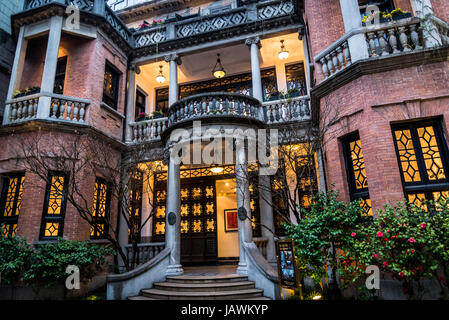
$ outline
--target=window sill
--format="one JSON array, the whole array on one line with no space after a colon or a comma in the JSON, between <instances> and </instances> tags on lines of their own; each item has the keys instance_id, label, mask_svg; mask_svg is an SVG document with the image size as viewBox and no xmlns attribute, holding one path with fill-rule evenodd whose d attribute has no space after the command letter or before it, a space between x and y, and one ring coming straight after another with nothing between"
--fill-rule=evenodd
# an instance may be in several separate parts
<instances>
[{"instance_id":1,"label":"window sill","mask_svg":"<svg viewBox=\"0 0 449 320\"><path fill-rule=\"evenodd\" d=\"M111 107L105 103L103 102L101 102L100 105L101 108L106 110L106 111L110 113L117 118L124 119L125 119L125 116L120 113L116 110Z\"/></svg>"}]
</instances>

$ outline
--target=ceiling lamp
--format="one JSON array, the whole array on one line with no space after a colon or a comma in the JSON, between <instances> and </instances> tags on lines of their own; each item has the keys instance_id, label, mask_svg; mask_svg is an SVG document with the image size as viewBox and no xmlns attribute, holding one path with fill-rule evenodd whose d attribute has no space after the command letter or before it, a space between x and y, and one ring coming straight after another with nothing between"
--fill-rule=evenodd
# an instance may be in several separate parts
<instances>
[{"instance_id":1,"label":"ceiling lamp","mask_svg":"<svg viewBox=\"0 0 449 320\"><path fill-rule=\"evenodd\" d=\"M222 172L223 172L224 168L223 170L223 167L215 166L211 168L210 167L210 171L213 173L218 174Z\"/></svg>"},{"instance_id":2,"label":"ceiling lamp","mask_svg":"<svg viewBox=\"0 0 449 320\"><path fill-rule=\"evenodd\" d=\"M158 67L160 68L159 73L156 78L156 81L159 83L164 83L166 79L164 75L163 76L163 72L162 70L163 66L161 65Z\"/></svg>"},{"instance_id":3,"label":"ceiling lamp","mask_svg":"<svg viewBox=\"0 0 449 320\"><path fill-rule=\"evenodd\" d=\"M220 54L217 54L217 61L215 66L213 70L212 71L213 76L218 79L223 78L226 74L226 73L221 63Z\"/></svg>"},{"instance_id":4,"label":"ceiling lamp","mask_svg":"<svg viewBox=\"0 0 449 320\"><path fill-rule=\"evenodd\" d=\"M284 45L284 40L279 41L281 42L281 51L279 53L279 58L282 60L284 60L288 58L289 54L289 53L286 49Z\"/></svg>"}]
</instances>

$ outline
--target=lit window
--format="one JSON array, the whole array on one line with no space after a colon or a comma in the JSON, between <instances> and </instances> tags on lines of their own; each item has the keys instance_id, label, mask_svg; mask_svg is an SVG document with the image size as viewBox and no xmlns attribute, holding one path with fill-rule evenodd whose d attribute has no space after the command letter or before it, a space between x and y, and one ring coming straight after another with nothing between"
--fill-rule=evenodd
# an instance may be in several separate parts
<instances>
[{"instance_id":1,"label":"lit window","mask_svg":"<svg viewBox=\"0 0 449 320\"><path fill-rule=\"evenodd\" d=\"M427 210L427 206L422 203L426 200L432 200L437 201L446 199L449 194L449 183L448 174L449 166L447 161L448 157L447 146L442 134L441 122L437 121L428 121L426 122L418 122L401 125L396 125L392 127L394 141L405 194L408 201Z\"/></svg>"},{"instance_id":2,"label":"lit window","mask_svg":"<svg viewBox=\"0 0 449 320\"><path fill-rule=\"evenodd\" d=\"M103 102L113 109L117 110L118 99L119 81L120 75L118 71L110 64L106 62L104 78L103 91Z\"/></svg>"},{"instance_id":3,"label":"lit window","mask_svg":"<svg viewBox=\"0 0 449 320\"><path fill-rule=\"evenodd\" d=\"M130 222L134 229L133 235L140 241L141 234L141 220L142 204L143 182L143 172L138 172L132 177L130 185L131 186L129 204L129 210ZM156 211L161 215L161 210ZM132 233L128 229L129 234Z\"/></svg>"},{"instance_id":4,"label":"lit window","mask_svg":"<svg viewBox=\"0 0 449 320\"><path fill-rule=\"evenodd\" d=\"M96 178L95 187L93 201L92 213L93 223L91 227L90 235L91 239L104 239L108 231L110 208L111 197L110 192L110 188L106 182L106 181L100 178Z\"/></svg>"},{"instance_id":5,"label":"lit window","mask_svg":"<svg viewBox=\"0 0 449 320\"><path fill-rule=\"evenodd\" d=\"M347 137L343 141L343 149L345 161L350 197L351 201L358 199L361 199L362 216L372 216L372 210L368 187L368 182L366 174L364 156L361 142L358 132Z\"/></svg>"},{"instance_id":6,"label":"lit window","mask_svg":"<svg viewBox=\"0 0 449 320\"><path fill-rule=\"evenodd\" d=\"M63 235L63 228L67 194L68 176L63 173L52 172L48 176L42 221L41 230L41 239L54 239Z\"/></svg>"},{"instance_id":7,"label":"lit window","mask_svg":"<svg viewBox=\"0 0 449 320\"><path fill-rule=\"evenodd\" d=\"M15 235L16 234L18 219L20 211L23 189L24 173L17 173L3 176L3 183L0 201L0 226L2 226L2 232L5 234Z\"/></svg>"}]
</instances>

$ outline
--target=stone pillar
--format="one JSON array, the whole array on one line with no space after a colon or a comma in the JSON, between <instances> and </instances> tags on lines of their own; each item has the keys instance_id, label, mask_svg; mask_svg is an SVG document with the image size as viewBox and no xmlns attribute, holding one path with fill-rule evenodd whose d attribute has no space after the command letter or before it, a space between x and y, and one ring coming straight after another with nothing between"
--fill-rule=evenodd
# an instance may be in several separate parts
<instances>
[{"instance_id":1,"label":"stone pillar","mask_svg":"<svg viewBox=\"0 0 449 320\"><path fill-rule=\"evenodd\" d=\"M177 69L178 65L181 65L181 57L176 54L172 54L170 55L166 55L165 57L165 61L169 63L169 106L170 106L178 100L178 73Z\"/></svg>"},{"instance_id":2,"label":"stone pillar","mask_svg":"<svg viewBox=\"0 0 449 320\"><path fill-rule=\"evenodd\" d=\"M106 6L105 0L94 0L94 5L93 9L94 13L98 15L103 16L105 15L105 4Z\"/></svg>"},{"instance_id":3,"label":"stone pillar","mask_svg":"<svg viewBox=\"0 0 449 320\"><path fill-rule=\"evenodd\" d=\"M41 93L53 93L59 48L62 29L63 20L63 16L54 16L50 18L50 27L47 46L45 62L44 67L41 84ZM51 97L47 96L39 97L38 109L37 114L37 118L44 119L48 118L50 114Z\"/></svg>"},{"instance_id":4,"label":"stone pillar","mask_svg":"<svg viewBox=\"0 0 449 320\"><path fill-rule=\"evenodd\" d=\"M250 197L247 162L244 138L237 138L235 143L236 149L236 161L235 165L236 177L237 200L238 214L238 228L239 250L239 262L237 270L237 273L241 275L247 275L248 273L246 251L245 253L244 243L252 242L252 225L251 220Z\"/></svg>"},{"instance_id":5,"label":"stone pillar","mask_svg":"<svg viewBox=\"0 0 449 320\"><path fill-rule=\"evenodd\" d=\"M260 68L259 54L259 50L261 47L260 37L247 38L245 42L248 47L249 45L251 58L252 82L252 92L253 97L257 99L263 103L263 95L261 75Z\"/></svg>"},{"instance_id":6,"label":"stone pillar","mask_svg":"<svg viewBox=\"0 0 449 320\"><path fill-rule=\"evenodd\" d=\"M423 39L425 48L434 48L442 45L442 40L440 35L438 29L435 24L432 20L428 19L429 16L434 16L434 12L432 4L430 0L412 0L411 3L415 15L422 20L421 24L422 28Z\"/></svg>"},{"instance_id":7,"label":"stone pillar","mask_svg":"<svg viewBox=\"0 0 449 320\"><path fill-rule=\"evenodd\" d=\"M124 199L121 203L121 208L119 211L119 220L118 241L120 246L126 255L126 247L129 241L129 229L126 217L125 218L124 214L128 214L129 210L130 209L126 206L130 203L125 199L129 199L129 190L125 189ZM122 180L123 185L125 188L129 185L129 181L130 177L127 173L124 173ZM125 264L119 255L118 258L119 268L124 268Z\"/></svg>"},{"instance_id":8,"label":"stone pillar","mask_svg":"<svg viewBox=\"0 0 449 320\"><path fill-rule=\"evenodd\" d=\"M132 66L129 70L128 85L127 104L126 121L126 141L131 143L133 132L130 123L135 121L134 117L135 115L135 106L136 84L136 66Z\"/></svg>"},{"instance_id":9,"label":"stone pillar","mask_svg":"<svg viewBox=\"0 0 449 320\"><path fill-rule=\"evenodd\" d=\"M361 28L362 24L358 0L340 0L340 5L344 23L346 33L350 32L351 30ZM351 57L352 62L368 58L369 57L368 50L366 44L365 36L362 32L354 35L348 39L348 46L350 51Z\"/></svg>"},{"instance_id":10,"label":"stone pillar","mask_svg":"<svg viewBox=\"0 0 449 320\"><path fill-rule=\"evenodd\" d=\"M14 58L9 85L7 96L7 100L11 99L13 95L15 90L19 89L21 80L22 80L23 70L26 55L28 40L24 38L24 32L25 28L23 25L20 29ZM7 124L9 121L10 113L10 107L6 106L4 111L3 124Z\"/></svg>"},{"instance_id":11,"label":"stone pillar","mask_svg":"<svg viewBox=\"0 0 449 320\"><path fill-rule=\"evenodd\" d=\"M181 249L180 222L181 219L180 214L180 164L176 163L170 155L168 166L167 198L166 207L165 241L165 248L171 248L169 265L166 272L167 275L179 275L184 272L180 263Z\"/></svg>"},{"instance_id":12,"label":"stone pillar","mask_svg":"<svg viewBox=\"0 0 449 320\"><path fill-rule=\"evenodd\" d=\"M270 264L275 265L276 263L276 255L274 233L274 221L272 203L271 185L270 176L264 175L259 175L259 196L260 212L262 237L266 238L268 239L267 248L267 260Z\"/></svg>"},{"instance_id":13,"label":"stone pillar","mask_svg":"<svg viewBox=\"0 0 449 320\"><path fill-rule=\"evenodd\" d=\"M302 43L303 45L305 65L304 64L306 78L307 94L310 95L311 84L311 80L310 59L310 55L308 45L307 31L306 31L305 27L301 27L298 31L298 39L303 42Z\"/></svg>"}]
</instances>

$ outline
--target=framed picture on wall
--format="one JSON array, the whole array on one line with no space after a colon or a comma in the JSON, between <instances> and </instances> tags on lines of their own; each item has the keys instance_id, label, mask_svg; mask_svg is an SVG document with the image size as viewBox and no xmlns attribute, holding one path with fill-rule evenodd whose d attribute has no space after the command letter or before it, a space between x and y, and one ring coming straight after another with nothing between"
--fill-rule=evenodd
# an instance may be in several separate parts
<instances>
[{"instance_id":1,"label":"framed picture on wall","mask_svg":"<svg viewBox=\"0 0 449 320\"><path fill-rule=\"evenodd\" d=\"M225 225L225 232L233 232L238 231L238 210L236 209L225 209L224 211Z\"/></svg>"}]
</instances>

